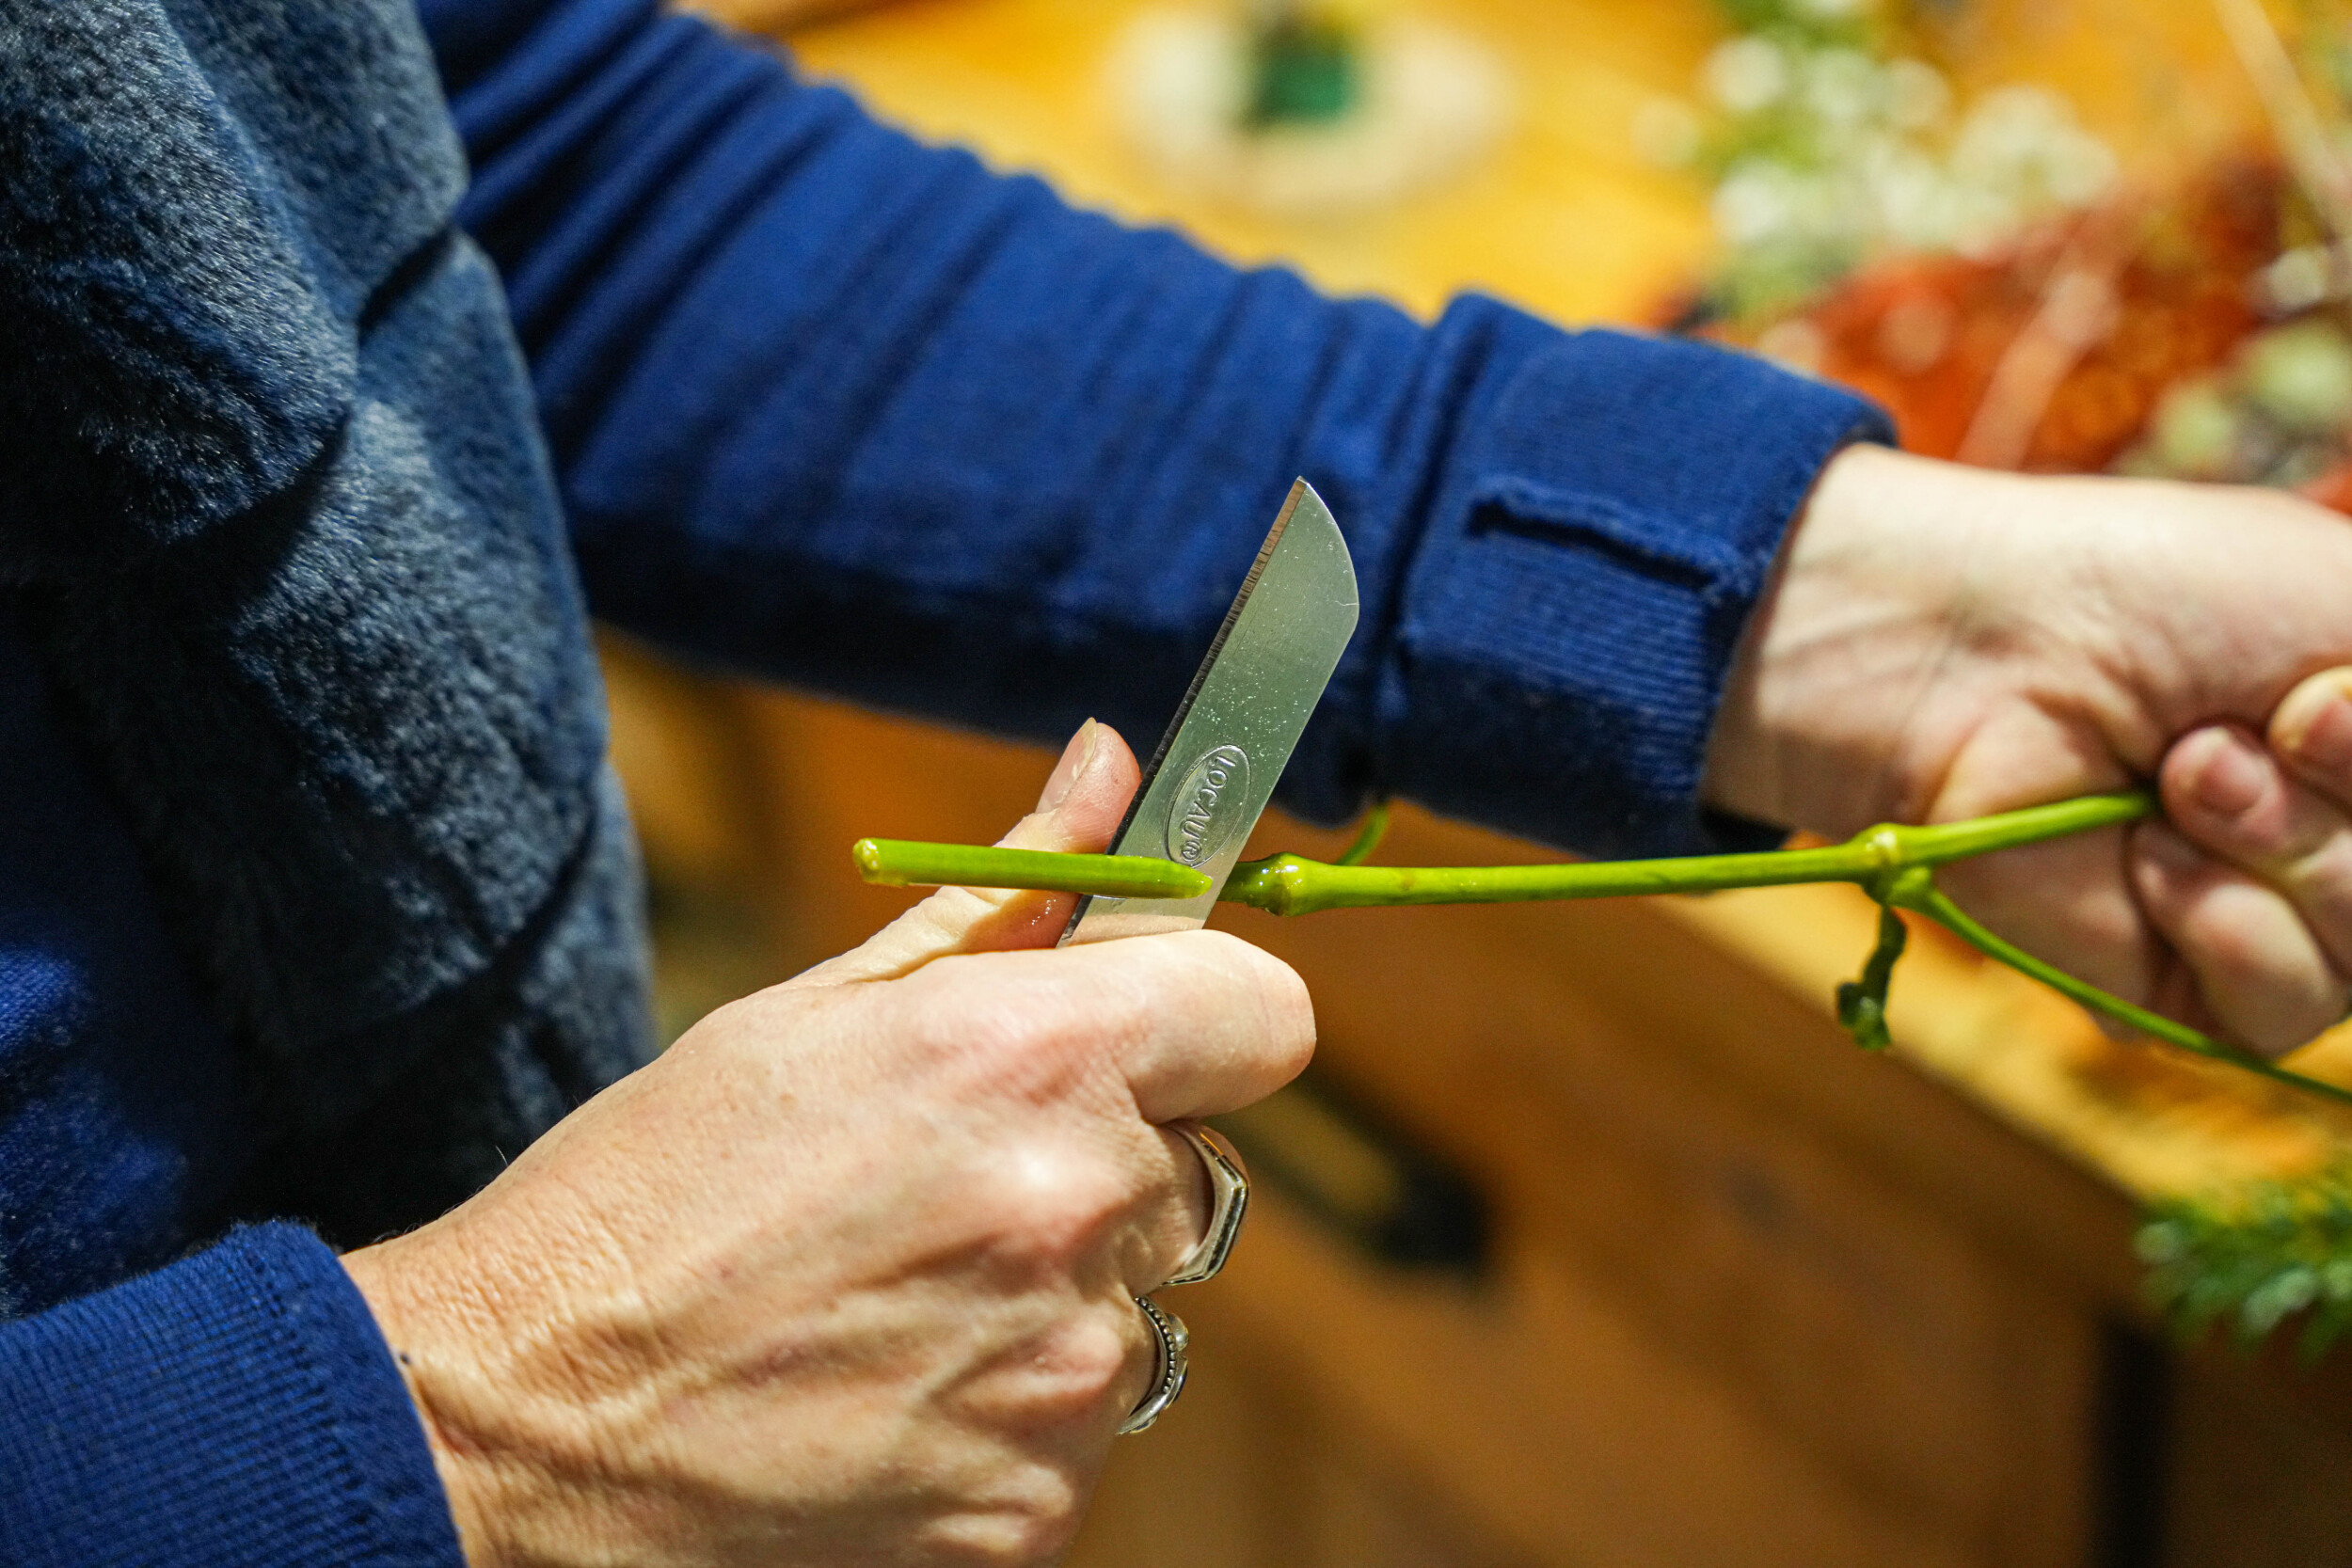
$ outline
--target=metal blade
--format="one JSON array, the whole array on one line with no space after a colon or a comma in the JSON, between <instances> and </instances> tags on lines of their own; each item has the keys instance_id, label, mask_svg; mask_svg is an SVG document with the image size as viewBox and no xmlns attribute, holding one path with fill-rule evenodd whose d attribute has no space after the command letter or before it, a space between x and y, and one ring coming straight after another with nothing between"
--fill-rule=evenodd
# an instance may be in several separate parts
<instances>
[{"instance_id":1,"label":"metal blade","mask_svg":"<svg viewBox=\"0 0 2352 1568\"><path fill-rule=\"evenodd\" d=\"M1095 897L1081 902L1061 940L1062 945L1200 927L1205 922L1273 791L1354 630L1359 611L1355 574L1345 542L1319 496L1302 480L1295 483L1145 773L1142 784L1112 846L1112 853L1171 859L1209 873L1216 886L1208 894L1184 901Z\"/></svg>"}]
</instances>

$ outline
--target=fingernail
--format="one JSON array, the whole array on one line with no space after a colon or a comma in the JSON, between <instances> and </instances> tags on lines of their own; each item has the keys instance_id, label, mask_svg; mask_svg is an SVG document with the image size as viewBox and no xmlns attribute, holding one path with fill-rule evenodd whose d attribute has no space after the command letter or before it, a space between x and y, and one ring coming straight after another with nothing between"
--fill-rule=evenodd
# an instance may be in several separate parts
<instances>
[{"instance_id":1,"label":"fingernail","mask_svg":"<svg viewBox=\"0 0 2352 1568\"><path fill-rule=\"evenodd\" d=\"M1049 811L1057 807L1065 800L1094 761L1098 747L1100 725L1090 718L1082 724L1066 746L1045 784L1039 802L1040 811Z\"/></svg>"},{"instance_id":2,"label":"fingernail","mask_svg":"<svg viewBox=\"0 0 2352 1568\"><path fill-rule=\"evenodd\" d=\"M2233 818L2242 816L2263 799L2271 783L2272 766L2268 757L2249 737L2232 728L2216 728L2194 737L2188 744L2201 747L2203 754L2190 758L2189 791L2198 805L2217 816Z\"/></svg>"},{"instance_id":3,"label":"fingernail","mask_svg":"<svg viewBox=\"0 0 2352 1568\"><path fill-rule=\"evenodd\" d=\"M2352 672L2337 670L2310 678L2294 689L2280 705L2271 725L2273 743L2309 768L2332 773L2352 772Z\"/></svg>"}]
</instances>

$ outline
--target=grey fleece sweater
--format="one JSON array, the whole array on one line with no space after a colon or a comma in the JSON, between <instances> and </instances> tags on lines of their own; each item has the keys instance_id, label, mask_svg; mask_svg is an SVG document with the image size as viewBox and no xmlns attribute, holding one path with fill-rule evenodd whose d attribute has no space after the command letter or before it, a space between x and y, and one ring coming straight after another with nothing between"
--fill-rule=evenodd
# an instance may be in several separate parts
<instances>
[{"instance_id":1,"label":"grey fleece sweater","mask_svg":"<svg viewBox=\"0 0 2352 1568\"><path fill-rule=\"evenodd\" d=\"M264 1134L238 1180L246 1211L301 1213L351 1239L418 1222L463 1197L565 1110L646 1057L650 1043L629 827L605 768L602 694L528 382L491 266L452 221L467 171L408 0L226 6L197 0L10 0L0 18L0 578L6 612L48 679L61 726L120 813L208 1019L225 1030Z\"/></svg>"}]
</instances>

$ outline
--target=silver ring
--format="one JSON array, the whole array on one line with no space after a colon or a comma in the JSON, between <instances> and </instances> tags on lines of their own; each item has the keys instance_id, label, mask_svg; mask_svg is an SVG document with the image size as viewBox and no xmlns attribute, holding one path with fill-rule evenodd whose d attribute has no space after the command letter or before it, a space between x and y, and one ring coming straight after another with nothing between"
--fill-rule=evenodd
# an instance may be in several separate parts
<instances>
[{"instance_id":1,"label":"silver ring","mask_svg":"<svg viewBox=\"0 0 2352 1568\"><path fill-rule=\"evenodd\" d=\"M1175 1273L1164 1281L1161 1288L1204 1282L1223 1270L1237 1240L1246 1214L1249 1192L1248 1179L1239 1153L1220 1133L1198 1122L1185 1121L1168 1124L1166 1130L1184 1139L1199 1155L1210 1181L1212 1203L1208 1226L1202 1238L1178 1265Z\"/></svg>"},{"instance_id":2,"label":"silver ring","mask_svg":"<svg viewBox=\"0 0 2352 1568\"><path fill-rule=\"evenodd\" d=\"M1183 1392L1188 1372L1188 1332L1182 1321L1144 1296L1133 1298L1155 1334L1157 1350L1153 1386L1117 1430L1119 1435L1136 1434L1152 1427Z\"/></svg>"}]
</instances>

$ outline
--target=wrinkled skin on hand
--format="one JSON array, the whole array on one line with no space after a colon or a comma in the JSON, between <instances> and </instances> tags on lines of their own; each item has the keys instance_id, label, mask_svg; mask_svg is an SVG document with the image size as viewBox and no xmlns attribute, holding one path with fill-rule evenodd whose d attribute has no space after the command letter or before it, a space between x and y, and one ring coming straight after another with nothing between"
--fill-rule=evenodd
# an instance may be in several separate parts
<instances>
[{"instance_id":1,"label":"wrinkled skin on hand","mask_svg":"<svg viewBox=\"0 0 2352 1568\"><path fill-rule=\"evenodd\" d=\"M2168 817L1952 866L1940 879L1979 919L2049 961L2172 1017L2274 1055L2304 1042L2344 1016L2352 990L2352 677L2337 667L2352 664L2352 526L2336 514L2277 492L2162 483L2004 475L1857 446L1830 464L1783 554L1778 577L1745 638L1710 748L1707 798L1736 813L1842 836L1880 820L1946 821L2140 784L2158 787Z\"/></svg>"},{"instance_id":2,"label":"wrinkled skin on hand","mask_svg":"<svg viewBox=\"0 0 2352 1568\"><path fill-rule=\"evenodd\" d=\"M944 890L853 953L711 1015L657 1061L566 1118L483 1193L437 1223L344 1259L404 1363L473 1568L530 1563L1013 1565L1052 1561L1073 1534L1116 1427L1147 1389L1156 1348L1131 1298L1163 1280L1203 1230L1206 1184L1189 1148L1153 1124L1248 1104L1295 1076L1312 1049L1312 1013L1295 974L1235 938L1202 931L1052 951L1070 907L1066 897ZM1120 737L1091 723L1071 743L1040 807L1006 842L1031 847L1099 849L1107 843L1138 773Z\"/></svg>"}]
</instances>

